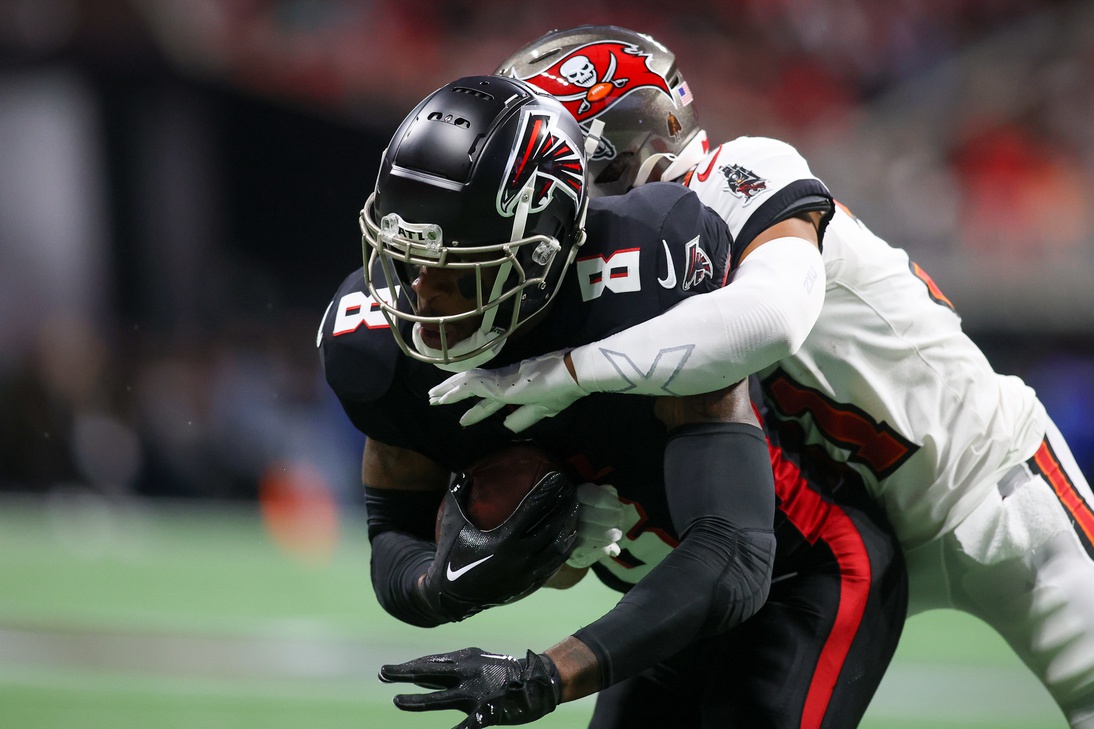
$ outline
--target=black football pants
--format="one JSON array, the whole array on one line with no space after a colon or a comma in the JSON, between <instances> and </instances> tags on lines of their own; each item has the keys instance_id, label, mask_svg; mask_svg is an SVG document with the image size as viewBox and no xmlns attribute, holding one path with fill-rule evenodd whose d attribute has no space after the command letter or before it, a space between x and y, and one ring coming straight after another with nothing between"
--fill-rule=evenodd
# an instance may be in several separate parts
<instances>
[{"instance_id":1,"label":"black football pants","mask_svg":"<svg viewBox=\"0 0 1094 729\"><path fill-rule=\"evenodd\" d=\"M860 497L843 504L822 496L791 464L783 463L787 471L777 475L780 505L776 520L778 554L769 599L756 615L728 632L704 638L665 661L600 693L589 729L851 729L859 724L897 647L907 610L907 575L900 550L877 506Z\"/></svg>"}]
</instances>

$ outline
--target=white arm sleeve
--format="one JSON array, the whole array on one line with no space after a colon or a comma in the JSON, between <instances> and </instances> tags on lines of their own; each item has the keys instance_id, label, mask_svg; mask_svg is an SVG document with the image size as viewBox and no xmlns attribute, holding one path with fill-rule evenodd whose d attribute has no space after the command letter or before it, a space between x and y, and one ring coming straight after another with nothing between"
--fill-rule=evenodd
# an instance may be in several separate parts
<instances>
[{"instance_id":1,"label":"white arm sleeve","mask_svg":"<svg viewBox=\"0 0 1094 729\"><path fill-rule=\"evenodd\" d=\"M797 351L816 322L823 304L826 279L822 258L815 245L799 237L783 237L768 241L754 249L741 263L731 283L715 292L689 297L660 316L598 341L570 351L580 387L586 391L619 392L648 395L687 395L719 390Z\"/></svg>"}]
</instances>

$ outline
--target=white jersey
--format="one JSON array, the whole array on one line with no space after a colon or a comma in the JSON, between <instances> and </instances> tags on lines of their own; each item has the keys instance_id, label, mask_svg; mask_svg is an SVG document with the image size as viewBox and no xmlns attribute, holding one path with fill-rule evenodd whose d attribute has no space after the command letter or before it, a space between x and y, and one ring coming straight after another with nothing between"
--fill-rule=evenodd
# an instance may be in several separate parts
<instances>
[{"instance_id":1,"label":"white jersey","mask_svg":"<svg viewBox=\"0 0 1094 729\"><path fill-rule=\"evenodd\" d=\"M887 245L840 205L823 236L822 253L828 282L820 317L798 352L759 373L771 417L800 426L807 444L820 444L829 456L854 468L883 507L904 547L913 548L950 531L981 502L1007 470L1032 456L1045 436L1047 415L1032 389L1016 377L996 374L978 347L961 330L960 321L948 301L905 252ZM744 234L748 239L770 225L795 186L815 179L806 162L791 145L767 138L742 137L712 150L689 177L688 186L726 220L735 239Z\"/></svg>"}]
</instances>

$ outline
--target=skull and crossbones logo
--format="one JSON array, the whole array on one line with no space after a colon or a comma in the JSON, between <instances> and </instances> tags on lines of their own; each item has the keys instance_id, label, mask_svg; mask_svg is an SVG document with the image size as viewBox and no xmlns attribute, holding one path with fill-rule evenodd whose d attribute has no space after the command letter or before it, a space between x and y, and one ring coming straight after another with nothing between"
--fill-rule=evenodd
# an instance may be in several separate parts
<instances>
[{"instance_id":1,"label":"skull and crossbones logo","mask_svg":"<svg viewBox=\"0 0 1094 729\"><path fill-rule=\"evenodd\" d=\"M566 60L559 68L562 75L571 83L584 89L584 97L581 101L579 108L579 114L587 111L594 102L602 100L610 94L613 89L622 88L628 84L629 79L625 78L614 79L618 63L615 54L608 54L609 62L608 66L602 77L597 78L597 70L593 62L586 55L576 55Z\"/></svg>"}]
</instances>

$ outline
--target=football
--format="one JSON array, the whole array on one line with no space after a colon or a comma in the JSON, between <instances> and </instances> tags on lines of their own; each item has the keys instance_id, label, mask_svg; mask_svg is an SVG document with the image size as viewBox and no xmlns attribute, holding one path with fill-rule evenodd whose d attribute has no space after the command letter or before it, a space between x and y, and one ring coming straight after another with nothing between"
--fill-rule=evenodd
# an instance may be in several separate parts
<instances>
[{"instance_id":1,"label":"football","mask_svg":"<svg viewBox=\"0 0 1094 729\"><path fill-rule=\"evenodd\" d=\"M553 471L563 470L562 466L545 451L537 446L527 443L523 443L504 448L481 459L467 468L461 488L466 491L460 495L465 515L480 530L494 529L502 524L514 513L525 497L547 474Z\"/></svg>"},{"instance_id":2,"label":"football","mask_svg":"<svg viewBox=\"0 0 1094 729\"><path fill-rule=\"evenodd\" d=\"M557 461L538 447L523 443L504 447L475 462L456 475L442 501L436 520L437 553L425 576L423 592L436 595L439 608L451 620L461 619L487 608L516 601L540 588L568 558L577 537L578 509L577 490Z\"/></svg>"}]
</instances>

